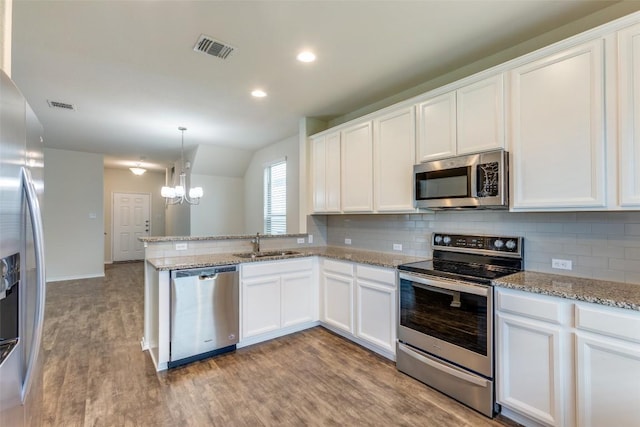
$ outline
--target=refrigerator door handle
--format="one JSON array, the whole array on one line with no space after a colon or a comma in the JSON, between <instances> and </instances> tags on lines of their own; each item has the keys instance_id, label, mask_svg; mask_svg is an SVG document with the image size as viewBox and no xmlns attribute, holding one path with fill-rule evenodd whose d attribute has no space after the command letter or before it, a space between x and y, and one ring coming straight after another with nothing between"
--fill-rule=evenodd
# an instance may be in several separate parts
<instances>
[{"instance_id":1,"label":"refrigerator door handle","mask_svg":"<svg viewBox=\"0 0 640 427\"><path fill-rule=\"evenodd\" d=\"M37 295L33 337L32 339L31 352L27 361L27 367L22 388L22 400L24 401L29 391L32 381L33 372L40 348L42 339L46 286L44 258L44 247L43 228L40 207L35 186L30 171L24 167L21 170L22 186L25 192L34 238L35 261L36 267L36 295Z\"/></svg>"}]
</instances>

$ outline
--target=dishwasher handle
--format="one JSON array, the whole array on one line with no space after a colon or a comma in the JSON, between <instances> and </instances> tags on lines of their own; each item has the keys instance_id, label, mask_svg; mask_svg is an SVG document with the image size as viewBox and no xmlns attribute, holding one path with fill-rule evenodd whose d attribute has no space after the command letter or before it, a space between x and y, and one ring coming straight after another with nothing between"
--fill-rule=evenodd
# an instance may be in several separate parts
<instances>
[{"instance_id":1,"label":"dishwasher handle","mask_svg":"<svg viewBox=\"0 0 640 427\"><path fill-rule=\"evenodd\" d=\"M238 272L238 265L226 265L222 266L188 269L178 270L171 270L171 278L176 279L192 277L197 277L203 280L208 280L214 278L216 278L218 274L223 273L233 273Z\"/></svg>"}]
</instances>

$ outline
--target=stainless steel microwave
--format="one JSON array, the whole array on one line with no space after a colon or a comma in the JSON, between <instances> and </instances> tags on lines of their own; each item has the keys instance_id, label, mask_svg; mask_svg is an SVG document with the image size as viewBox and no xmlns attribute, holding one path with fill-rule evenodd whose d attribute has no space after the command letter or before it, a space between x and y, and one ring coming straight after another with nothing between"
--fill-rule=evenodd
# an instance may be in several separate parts
<instances>
[{"instance_id":1,"label":"stainless steel microwave","mask_svg":"<svg viewBox=\"0 0 640 427\"><path fill-rule=\"evenodd\" d=\"M414 166L414 199L416 208L437 209L508 209L508 152L501 150L488 152L460 156L422 163Z\"/></svg>"}]
</instances>

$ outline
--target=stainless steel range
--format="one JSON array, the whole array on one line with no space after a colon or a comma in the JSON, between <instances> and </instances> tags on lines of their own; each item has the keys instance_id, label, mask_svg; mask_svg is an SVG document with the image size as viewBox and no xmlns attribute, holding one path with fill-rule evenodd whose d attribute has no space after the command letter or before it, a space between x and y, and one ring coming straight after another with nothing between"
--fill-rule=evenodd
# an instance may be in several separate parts
<instances>
[{"instance_id":1,"label":"stainless steel range","mask_svg":"<svg viewBox=\"0 0 640 427\"><path fill-rule=\"evenodd\" d=\"M494 386L494 328L493 324L494 312L492 280L523 270L523 241L522 237L484 236L433 233L433 260L400 265L399 325L397 349L397 365L398 369L490 417L496 414Z\"/></svg>"}]
</instances>

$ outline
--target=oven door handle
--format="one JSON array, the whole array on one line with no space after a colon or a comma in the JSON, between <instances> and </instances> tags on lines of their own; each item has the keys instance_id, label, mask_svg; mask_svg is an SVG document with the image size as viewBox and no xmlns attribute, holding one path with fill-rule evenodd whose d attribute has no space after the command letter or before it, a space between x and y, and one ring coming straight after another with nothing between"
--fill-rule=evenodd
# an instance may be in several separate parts
<instances>
[{"instance_id":1,"label":"oven door handle","mask_svg":"<svg viewBox=\"0 0 640 427\"><path fill-rule=\"evenodd\" d=\"M427 365L467 382L472 383L478 386L486 388L489 384L489 380L469 374L445 365L442 363L426 357L403 344L399 342L398 345L399 349L403 351L407 355Z\"/></svg>"},{"instance_id":2,"label":"oven door handle","mask_svg":"<svg viewBox=\"0 0 640 427\"><path fill-rule=\"evenodd\" d=\"M478 286L455 281L451 281L433 280L404 273L399 274L400 279L410 281L412 286L428 290L440 290L444 289L471 294L482 296L487 296L489 293L489 287Z\"/></svg>"}]
</instances>

